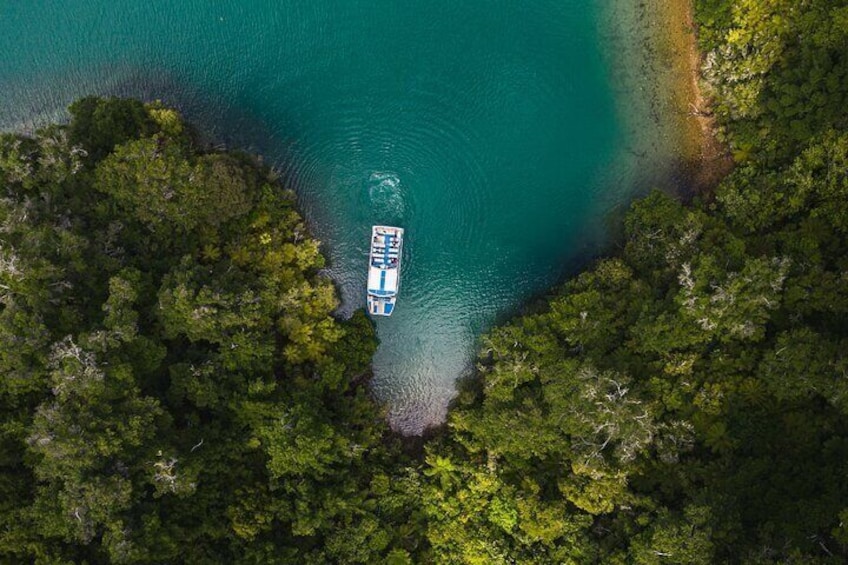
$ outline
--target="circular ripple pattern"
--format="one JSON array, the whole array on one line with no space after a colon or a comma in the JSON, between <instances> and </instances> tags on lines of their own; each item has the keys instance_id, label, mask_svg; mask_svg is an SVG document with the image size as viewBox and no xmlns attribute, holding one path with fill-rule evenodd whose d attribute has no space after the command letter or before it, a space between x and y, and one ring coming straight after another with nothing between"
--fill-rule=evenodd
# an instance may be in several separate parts
<instances>
[{"instance_id":1,"label":"circular ripple pattern","mask_svg":"<svg viewBox=\"0 0 848 565\"><path fill-rule=\"evenodd\" d=\"M624 149L617 110L628 92L611 84L601 42L598 5L582 0L511 2L437 0L402 2L351 0L347 1L193 0L170 4L117 0L90 1L56 0L49 3L13 2L0 7L0 129L28 129L55 118L70 101L86 93L132 95L177 105L213 140L263 153L298 195L308 222L330 256L327 272L341 288L343 314L363 306L369 229L376 222L406 227L401 296L394 316L376 322L381 343L374 360L373 392L388 405L392 425L408 434L443 421L456 379L471 368L478 337L493 321L554 281L568 262L586 251L606 209L597 202L615 204L627 198L628 170L614 167Z\"/></svg>"}]
</instances>

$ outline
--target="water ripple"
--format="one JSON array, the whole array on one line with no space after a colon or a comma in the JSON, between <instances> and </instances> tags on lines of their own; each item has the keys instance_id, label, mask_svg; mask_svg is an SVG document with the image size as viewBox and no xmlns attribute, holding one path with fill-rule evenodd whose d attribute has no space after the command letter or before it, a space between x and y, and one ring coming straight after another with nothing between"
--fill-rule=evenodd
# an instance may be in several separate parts
<instances>
[{"instance_id":1,"label":"water ripple","mask_svg":"<svg viewBox=\"0 0 848 565\"><path fill-rule=\"evenodd\" d=\"M539 0L535 2L363 2L236 0L187 0L171 4L122 0L7 2L0 13L0 129L31 129L63 115L65 106L78 96L95 93L139 96L176 105L214 141L263 153L297 194L308 222L330 257L326 271L341 288L343 314L363 305L370 225L396 222L407 229L402 272L402 293L394 316L376 323L381 344L374 360L374 393L388 404L391 424L411 434L442 420L457 377L470 369L478 335L498 317L552 282L598 232L602 213L626 200L638 162L617 159L620 127L640 128L616 114L614 95L627 102L633 89L611 80L599 47L610 35L599 35L598 0ZM653 135L648 131L628 144L647 143ZM618 73L633 77L632 69L610 67Z\"/></svg>"}]
</instances>

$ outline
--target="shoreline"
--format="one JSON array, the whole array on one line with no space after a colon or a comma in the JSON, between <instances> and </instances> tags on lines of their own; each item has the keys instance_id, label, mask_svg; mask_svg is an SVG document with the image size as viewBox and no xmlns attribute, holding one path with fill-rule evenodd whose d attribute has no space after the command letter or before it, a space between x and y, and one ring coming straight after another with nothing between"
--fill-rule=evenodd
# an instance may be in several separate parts
<instances>
[{"instance_id":1,"label":"shoreline","mask_svg":"<svg viewBox=\"0 0 848 565\"><path fill-rule=\"evenodd\" d=\"M661 74L658 95L663 98L662 103L668 107L674 123L674 132L679 141L678 156L681 176L688 186L689 195L706 196L713 191L723 178L732 171L734 164L728 149L717 137L717 125L710 106L711 101L704 95L701 86L701 68L703 57L697 42L697 29L694 19L694 0L656 0L643 8L656 23L652 39L655 44L657 59L668 65Z\"/></svg>"}]
</instances>

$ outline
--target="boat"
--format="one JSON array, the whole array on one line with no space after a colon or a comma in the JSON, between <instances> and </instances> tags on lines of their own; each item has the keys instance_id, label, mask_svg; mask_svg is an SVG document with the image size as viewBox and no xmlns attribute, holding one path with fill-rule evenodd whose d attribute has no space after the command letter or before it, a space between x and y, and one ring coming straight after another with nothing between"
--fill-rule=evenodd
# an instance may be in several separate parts
<instances>
[{"instance_id":1,"label":"boat","mask_svg":"<svg viewBox=\"0 0 848 565\"><path fill-rule=\"evenodd\" d=\"M369 260L369 267L367 289L367 312L373 316L390 316L394 310L399 289L401 261L404 229L397 227L376 225L372 227Z\"/></svg>"}]
</instances>

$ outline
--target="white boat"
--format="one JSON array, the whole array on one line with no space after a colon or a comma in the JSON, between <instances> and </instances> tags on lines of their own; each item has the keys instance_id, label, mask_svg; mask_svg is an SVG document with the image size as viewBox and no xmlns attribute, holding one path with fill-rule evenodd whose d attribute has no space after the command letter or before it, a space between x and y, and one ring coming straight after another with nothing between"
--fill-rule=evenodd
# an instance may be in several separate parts
<instances>
[{"instance_id":1,"label":"white boat","mask_svg":"<svg viewBox=\"0 0 848 565\"><path fill-rule=\"evenodd\" d=\"M373 316L390 316L394 309L399 289L401 261L404 229L388 226L373 226L372 229L369 258L369 268L367 290L367 311Z\"/></svg>"}]
</instances>

